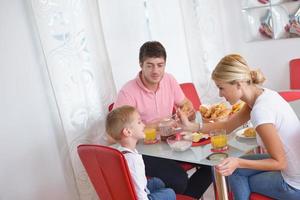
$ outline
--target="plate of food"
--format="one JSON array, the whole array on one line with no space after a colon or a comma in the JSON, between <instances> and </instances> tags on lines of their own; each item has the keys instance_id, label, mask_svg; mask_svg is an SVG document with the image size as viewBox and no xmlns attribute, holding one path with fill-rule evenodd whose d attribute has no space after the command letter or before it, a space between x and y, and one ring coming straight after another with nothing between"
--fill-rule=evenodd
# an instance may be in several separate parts
<instances>
[{"instance_id":1,"label":"plate of food","mask_svg":"<svg viewBox=\"0 0 300 200\"><path fill-rule=\"evenodd\" d=\"M224 102L222 102L217 104L211 105L201 105L199 108L199 110L202 116L203 121L206 122L222 121L227 120L228 117L231 111Z\"/></svg>"},{"instance_id":2,"label":"plate of food","mask_svg":"<svg viewBox=\"0 0 300 200\"><path fill-rule=\"evenodd\" d=\"M193 148L195 146L200 146L208 144L211 142L210 139L209 135L207 134L206 134L199 132L193 132L195 133L190 133L186 134L186 132L183 137L188 140L192 140L192 144Z\"/></svg>"},{"instance_id":3,"label":"plate of food","mask_svg":"<svg viewBox=\"0 0 300 200\"><path fill-rule=\"evenodd\" d=\"M245 128L240 130L235 133L238 137L245 138L256 138L256 132L254 128L252 127L247 127L249 128Z\"/></svg>"}]
</instances>

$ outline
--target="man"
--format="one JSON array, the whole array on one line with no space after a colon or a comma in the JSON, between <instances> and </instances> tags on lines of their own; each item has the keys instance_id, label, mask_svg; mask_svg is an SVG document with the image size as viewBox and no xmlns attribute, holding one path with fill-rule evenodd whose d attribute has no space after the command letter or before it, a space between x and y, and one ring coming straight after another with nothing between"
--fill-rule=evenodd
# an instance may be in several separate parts
<instances>
[{"instance_id":1,"label":"man","mask_svg":"<svg viewBox=\"0 0 300 200\"><path fill-rule=\"evenodd\" d=\"M124 105L130 105L136 107L140 114L141 118L146 125L156 120L171 116L174 106L180 108L190 115L194 113L192 103L186 98L179 85L173 76L165 72L166 60L167 55L165 49L162 44L156 41L150 41L143 44L140 49L139 56L139 62L141 69L136 78L128 82L123 86L118 95L114 107L118 107ZM183 193L192 196L199 199L211 183L211 171L209 167L208 168L202 167L194 173L189 180L185 171L180 166L178 162L171 160L147 156L143 156L147 176L156 177L160 178L165 182L167 186L173 188L176 193Z\"/></svg>"}]
</instances>

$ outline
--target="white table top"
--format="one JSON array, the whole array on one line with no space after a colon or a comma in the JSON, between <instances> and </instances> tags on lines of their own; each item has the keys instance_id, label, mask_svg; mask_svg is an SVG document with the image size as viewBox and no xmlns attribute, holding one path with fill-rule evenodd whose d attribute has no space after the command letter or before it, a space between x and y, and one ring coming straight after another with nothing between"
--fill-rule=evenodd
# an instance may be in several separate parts
<instances>
[{"instance_id":1,"label":"white table top","mask_svg":"<svg viewBox=\"0 0 300 200\"><path fill-rule=\"evenodd\" d=\"M142 154L157 157L164 158L192 163L213 166L217 164L216 162L205 159L214 152L211 151L211 144L209 144L202 146L191 147L191 148L185 151L181 152L177 152L172 150L167 143L162 141L158 143L154 144L144 144L143 141L140 141L137 146L137 150ZM235 131L228 136L229 142L229 149L225 152L231 157L239 157L254 149L258 146L256 140L256 139L245 138L241 138L235 135Z\"/></svg>"}]
</instances>

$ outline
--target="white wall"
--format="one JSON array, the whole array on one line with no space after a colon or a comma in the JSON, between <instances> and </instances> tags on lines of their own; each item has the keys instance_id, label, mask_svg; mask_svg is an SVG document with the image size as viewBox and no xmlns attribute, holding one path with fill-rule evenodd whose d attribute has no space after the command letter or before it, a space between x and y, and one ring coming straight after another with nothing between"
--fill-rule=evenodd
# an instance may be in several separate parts
<instances>
[{"instance_id":1,"label":"white wall","mask_svg":"<svg viewBox=\"0 0 300 200\"><path fill-rule=\"evenodd\" d=\"M180 11L179 1L170 0L158 1L148 1L147 8L146 10L144 6L144 1L138 0L123 1L117 0L99 0L101 18L103 26L105 39L111 63L114 79L116 85L117 91L129 80L135 78L135 77L140 69L138 59L139 49L142 44L149 40L158 40L165 46L167 53L167 62L166 71L172 73L179 82L186 82L191 81L191 73L189 67L188 53L185 41L185 35L183 27L182 17ZM145 15L149 15L149 26L147 26Z\"/></svg>"},{"instance_id":2,"label":"white wall","mask_svg":"<svg viewBox=\"0 0 300 200\"><path fill-rule=\"evenodd\" d=\"M184 30L180 8L179 1L171 1L171 0L160 2L161 6L157 8L158 3L155 1L148 1L148 14L150 17L150 37L147 31L147 26L145 18L145 9L142 1L138 0L129 1L131 3L115 0L100 0L100 11L104 29L104 33L117 90L119 90L124 83L136 76L139 69L138 62L138 51L141 44L145 41L152 39L161 41L165 45L168 55L166 71L170 72L176 77L179 82L192 81L187 49ZM221 2L222 13L215 18L223 18L219 25L223 27L225 48L226 53L240 53L248 60L249 64L255 68L260 68L267 78L265 86L276 90L282 90L289 89L289 73L288 62L293 58L300 57L300 39L288 39L264 41L246 42L241 9L241 0L228 0L226 1L216 1L216 5Z\"/></svg>"},{"instance_id":3,"label":"white wall","mask_svg":"<svg viewBox=\"0 0 300 200\"><path fill-rule=\"evenodd\" d=\"M72 195L77 193L72 189L72 185L67 185L63 168L61 163L66 161L61 161L59 156L58 143L55 136L61 129L53 98L43 62L42 61L39 47L36 43L37 39L35 35L32 31L32 26L28 17L27 1L19 0L2 0L0 3L0 58L1 62L0 71L0 139L1 143L0 148L1 161L0 168L0 200L20 199L24 200L45 199L77 199Z\"/></svg>"},{"instance_id":4,"label":"white wall","mask_svg":"<svg viewBox=\"0 0 300 200\"><path fill-rule=\"evenodd\" d=\"M227 53L239 53L243 55L247 60L249 64L255 68L260 68L263 72L267 78L265 86L275 90L284 90L289 89L289 61L294 58L300 58L300 39L298 38L276 40L262 41L246 42L245 36L245 26L243 26L243 22L241 8L241 0L227 0L222 2L222 6L224 14L223 23L225 38L226 49Z\"/></svg>"}]
</instances>

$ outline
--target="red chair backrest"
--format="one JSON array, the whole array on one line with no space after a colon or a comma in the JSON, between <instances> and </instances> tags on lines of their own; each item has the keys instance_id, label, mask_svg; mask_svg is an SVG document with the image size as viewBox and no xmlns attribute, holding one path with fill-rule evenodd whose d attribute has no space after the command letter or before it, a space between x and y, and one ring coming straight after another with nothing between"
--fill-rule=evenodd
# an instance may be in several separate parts
<instances>
[{"instance_id":1,"label":"red chair backrest","mask_svg":"<svg viewBox=\"0 0 300 200\"><path fill-rule=\"evenodd\" d=\"M123 154L117 150L113 148L105 146L97 145L79 145L78 148L78 153L82 162L93 185L100 199L107 200L115 200L120 199L133 200L137 200L136 192L132 183L129 170L125 159Z\"/></svg>"},{"instance_id":2,"label":"red chair backrest","mask_svg":"<svg viewBox=\"0 0 300 200\"><path fill-rule=\"evenodd\" d=\"M296 59L291 60L289 64L290 64L290 89L300 89L300 58Z\"/></svg>"},{"instance_id":3,"label":"red chair backrest","mask_svg":"<svg viewBox=\"0 0 300 200\"><path fill-rule=\"evenodd\" d=\"M195 87L193 83L183 83L181 84L180 85L180 86L182 90L185 95L192 103L195 110L199 110L199 106L201 105L201 102Z\"/></svg>"}]
</instances>

